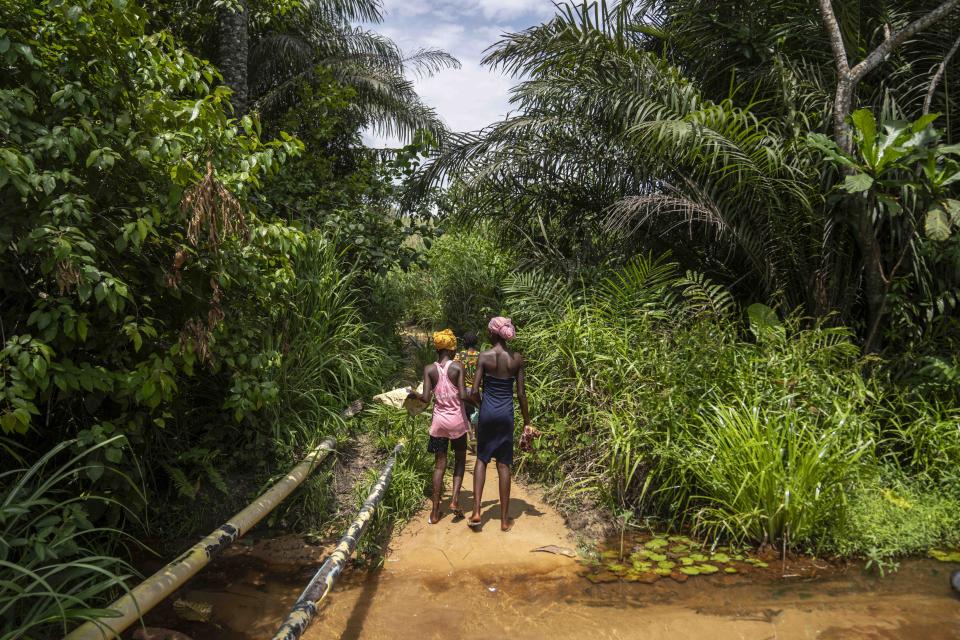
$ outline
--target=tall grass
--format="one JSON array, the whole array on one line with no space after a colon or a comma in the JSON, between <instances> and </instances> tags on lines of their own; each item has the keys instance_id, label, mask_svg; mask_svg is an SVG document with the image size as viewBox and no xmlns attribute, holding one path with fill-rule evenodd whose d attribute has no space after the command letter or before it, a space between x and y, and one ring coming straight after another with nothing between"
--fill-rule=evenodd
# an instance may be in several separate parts
<instances>
[{"instance_id":1,"label":"tall grass","mask_svg":"<svg viewBox=\"0 0 960 640\"><path fill-rule=\"evenodd\" d=\"M795 409L779 410L756 403L711 407L699 417L701 431L692 449L687 469L703 492L699 498L703 505L694 516L696 528L714 537L718 535L767 543L781 540L789 546L792 540L808 541L828 523L842 514L846 492L864 455L871 452L871 442L851 438L852 432L845 427L844 406L826 413L828 423L811 420Z\"/></svg>"},{"instance_id":2,"label":"tall grass","mask_svg":"<svg viewBox=\"0 0 960 640\"><path fill-rule=\"evenodd\" d=\"M860 512L848 509L850 496L860 496L865 479L878 477L877 466L891 460L906 474L936 479L956 465L959 442L955 409L937 408L912 394L913 410L878 380L863 378L864 362L848 330L808 324L798 318L779 319L772 310L757 306L742 314L725 290L663 258L640 257L596 283L574 286L543 273L517 275L506 282L507 306L520 325L518 346L527 356L532 413L544 435L522 464L569 496L587 492L618 513L628 509L669 526L697 529L707 534L742 541L808 548L836 542L830 531Z\"/></svg>"},{"instance_id":3,"label":"tall grass","mask_svg":"<svg viewBox=\"0 0 960 640\"><path fill-rule=\"evenodd\" d=\"M97 527L91 523L91 513L109 505L125 512L125 507L109 496L96 496L76 491L78 477L100 463L84 461L97 449L121 444L123 436L117 436L75 455L68 453L78 443L73 439L56 446L27 468L14 469L0 473L0 619L0 639L60 637L76 624L112 615L101 607L126 587L126 582L137 574L132 567L110 552L118 542L127 536L115 528ZM124 478L134 492L137 487L128 478Z\"/></svg>"},{"instance_id":4,"label":"tall grass","mask_svg":"<svg viewBox=\"0 0 960 640\"><path fill-rule=\"evenodd\" d=\"M297 277L285 314L280 323L282 359L276 373L278 400L270 409L274 441L301 449L331 433L343 435L345 428L341 412L350 402L376 391L386 363L386 354L376 343L372 330L362 320L355 291L356 275L346 270L333 242L315 241L298 255L295 266Z\"/></svg>"}]
</instances>

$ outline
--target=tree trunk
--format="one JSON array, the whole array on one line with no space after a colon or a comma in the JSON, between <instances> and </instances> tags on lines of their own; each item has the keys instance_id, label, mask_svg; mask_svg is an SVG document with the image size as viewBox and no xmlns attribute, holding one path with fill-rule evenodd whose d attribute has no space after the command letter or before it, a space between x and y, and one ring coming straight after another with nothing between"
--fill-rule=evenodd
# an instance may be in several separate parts
<instances>
[{"instance_id":1,"label":"tree trunk","mask_svg":"<svg viewBox=\"0 0 960 640\"><path fill-rule=\"evenodd\" d=\"M851 126L847 121L855 106L855 95L858 84L870 72L877 68L896 47L941 19L960 6L960 0L944 0L939 6L916 19L897 32L892 32L887 26L884 40L858 63L851 67L839 22L834 11L832 0L819 0L821 16L834 59L837 75L837 85L834 104L833 123L835 142L846 154L853 155L854 149ZM872 206L852 203L848 214L853 234L861 253L865 295L867 306L867 330L863 348L866 353L878 352L880 344L880 329L886 310L886 300L893 274L884 275L884 257L877 230L872 219ZM939 80L936 75L931 83L932 92ZM944 60L943 67L947 65L954 51ZM850 169L844 169L843 173L849 175ZM830 236L825 232L825 240ZM825 253L829 247L823 246Z\"/></svg>"},{"instance_id":2,"label":"tree trunk","mask_svg":"<svg viewBox=\"0 0 960 640\"><path fill-rule=\"evenodd\" d=\"M224 83L232 89L233 93L231 101L237 116L245 113L248 108L248 51L249 45L247 0L239 0L239 6L234 8L224 8L221 12L218 25L219 68L223 76Z\"/></svg>"}]
</instances>

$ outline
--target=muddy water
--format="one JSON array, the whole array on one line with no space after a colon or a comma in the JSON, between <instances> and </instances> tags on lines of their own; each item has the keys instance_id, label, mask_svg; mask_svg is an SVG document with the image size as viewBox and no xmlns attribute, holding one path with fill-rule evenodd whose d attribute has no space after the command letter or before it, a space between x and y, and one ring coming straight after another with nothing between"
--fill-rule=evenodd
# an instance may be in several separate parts
<instances>
[{"instance_id":1,"label":"muddy water","mask_svg":"<svg viewBox=\"0 0 960 640\"><path fill-rule=\"evenodd\" d=\"M558 514L532 489L515 485L510 513L516 524L510 533L499 532L499 506L486 496L483 505L484 530L476 534L447 515L436 525L426 525L426 509L394 538L382 569L370 572L348 571L323 603L318 617L305 636L309 640L372 638L444 639L494 635L520 639L675 639L679 638L742 639L960 639L960 601L949 589L949 572L958 566L925 560L905 561L897 573L880 579L855 566L842 568L813 565L776 567L750 574L697 576L682 583L667 578L652 584L614 582L597 584L585 578L586 568L572 558L532 551L546 545L574 547L576 542ZM196 640L269 639L320 562L324 550L316 548L282 568L256 553L259 542L250 553L233 553L216 561L174 597L214 605L209 622L187 622L173 613L172 599L147 616L147 624L182 631ZM470 509L474 497L466 490L461 506ZM488 491L497 489L492 473Z\"/></svg>"},{"instance_id":2,"label":"muddy water","mask_svg":"<svg viewBox=\"0 0 960 640\"><path fill-rule=\"evenodd\" d=\"M340 638L460 638L477 631L521 638L737 638L830 639L853 638L886 639L960 639L960 601L951 594L948 584L949 566L933 561L905 562L898 573L881 578L864 573L859 567L813 579L775 579L735 576L698 577L681 584L666 579L651 585L628 583L591 584L575 568L515 576L508 568L495 564L468 572L396 574L387 567L374 572L349 572L328 598L307 637L313 639ZM306 571L275 573L256 562L227 559L177 595L188 600L213 604L213 616L207 624L178 619L169 602L148 616L148 623L182 631L196 640L270 638L310 574Z\"/></svg>"}]
</instances>

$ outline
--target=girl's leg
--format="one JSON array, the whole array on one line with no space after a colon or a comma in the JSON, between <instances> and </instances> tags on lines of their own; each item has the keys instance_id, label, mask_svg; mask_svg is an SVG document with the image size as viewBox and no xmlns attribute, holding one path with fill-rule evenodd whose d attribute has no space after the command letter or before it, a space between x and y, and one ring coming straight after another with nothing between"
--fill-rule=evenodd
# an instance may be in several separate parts
<instances>
[{"instance_id":1,"label":"girl's leg","mask_svg":"<svg viewBox=\"0 0 960 640\"><path fill-rule=\"evenodd\" d=\"M481 520L480 513L482 501L482 496L485 478L487 464L478 458L475 463L474 476L474 509L469 524L474 525L479 524Z\"/></svg>"},{"instance_id":2,"label":"girl's leg","mask_svg":"<svg viewBox=\"0 0 960 640\"><path fill-rule=\"evenodd\" d=\"M443 482L446 465L447 455L446 451L435 453L435 467L433 475L432 509L430 517L430 523L433 524L439 521L440 517L440 501L443 490Z\"/></svg>"},{"instance_id":3,"label":"girl's leg","mask_svg":"<svg viewBox=\"0 0 960 640\"><path fill-rule=\"evenodd\" d=\"M513 522L509 515L509 507L511 484L511 469L509 465L497 461L497 467L499 482L500 505L501 511L501 527L502 531L508 531L513 527Z\"/></svg>"},{"instance_id":4,"label":"girl's leg","mask_svg":"<svg viewBox=\"0 0 960 640\"><path fill-rule=\"evenodd\" d=\"M453 493L450 507L452 511L460 511L459 502L460 492L465 471L466 451L466 442L463 447L454 450L455 458L453 473Z\"/></svg>"}]
</instances>

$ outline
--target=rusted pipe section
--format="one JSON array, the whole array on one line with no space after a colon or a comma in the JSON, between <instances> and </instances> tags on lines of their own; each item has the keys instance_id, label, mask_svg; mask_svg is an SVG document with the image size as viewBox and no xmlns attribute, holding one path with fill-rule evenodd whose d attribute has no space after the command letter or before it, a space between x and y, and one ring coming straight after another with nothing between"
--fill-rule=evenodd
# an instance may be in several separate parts
<instances>
[{"instance_id":1,"label":"rusted pipe section","mask_svg":"<svg viewBox=\"0 0 960 640\"><path fill-rule=\"evenodd\" d=\"M66 636L66 640L110 640L116 637L181 586L207 564L225 548L252 528L295 490L335 448L335 440L329 437L317 447L285 477L228 521L156 573L106 608L119 613L117 617L103 618L85 623Z\"/></svg>"},{"instance_id":2,"label":"rusted pipe section","mask_svg":"<svg viewBox=\"0 0 960 640\"><path fill-rule=\"evenodd\" d=\"M389 487L397 455L403 450L404 445L400 443L394 449L377 482L372 489L354 521L350 525L334 550L326 559L300 596L289 614L274 636L274 640L298 640L310 624L317 611L317 606L329 592L351 556Z\"/></svg>"}]
</instances>

